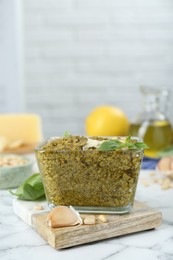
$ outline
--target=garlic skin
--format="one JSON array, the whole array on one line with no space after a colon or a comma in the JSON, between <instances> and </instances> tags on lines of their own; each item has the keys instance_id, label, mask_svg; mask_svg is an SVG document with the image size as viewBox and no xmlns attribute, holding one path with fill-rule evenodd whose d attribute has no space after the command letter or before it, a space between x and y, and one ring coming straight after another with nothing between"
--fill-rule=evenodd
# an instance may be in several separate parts
<instances>
[{"instance_id":1,"label":"garlic skin","mask_svg":"<svg viewBox=\"0 0 173 260\"><path fill-rule=\"evenodd\" d=\"M51 228L64 227L77 225L81 225L82 224L82 220L78 212L71 206L70 207L64 206L59 206L55 208L48 214L47 218L47 222L48 226L53 227Z\"/></svg>"}]
</instances>

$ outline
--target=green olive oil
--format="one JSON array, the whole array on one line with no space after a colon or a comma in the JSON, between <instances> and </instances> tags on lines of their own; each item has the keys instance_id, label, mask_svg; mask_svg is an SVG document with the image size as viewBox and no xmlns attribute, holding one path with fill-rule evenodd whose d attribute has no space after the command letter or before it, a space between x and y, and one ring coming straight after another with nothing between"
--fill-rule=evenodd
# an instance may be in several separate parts
<instances>
[{"instance_id":1,"label":"green olive oil","mask_svg":"<svg viewBox=\"0 0 173 260\"><path fill-rule=\"evenodd\" d=\"M173 138L173 134L172 127L169 121L165 120L164 121L158 120L159 121L155 121L149 124L148 125L145 131L143 138L144 141L149 147L150 148L145 150L145 155L151 157L157 157L157 153L166 148L172 143ZM130 126L129 133L131 136L139 136L139 130L141 126L141 124L136 124L138 123L133 124L133 122Z\"/></svg>"}]
</instances>

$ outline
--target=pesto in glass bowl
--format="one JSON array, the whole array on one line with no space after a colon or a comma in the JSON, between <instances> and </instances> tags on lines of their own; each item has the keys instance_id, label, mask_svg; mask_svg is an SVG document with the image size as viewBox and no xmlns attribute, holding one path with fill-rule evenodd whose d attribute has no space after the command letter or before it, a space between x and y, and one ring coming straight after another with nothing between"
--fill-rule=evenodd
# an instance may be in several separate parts
<instances>
[{"instance_id":1,"label":"pesto in glass bowl","mask_svg":"<svg viewBox=\"0 0 173 260\"><path fill-rule=\"evenodd\" d=\"M74 136L50 138L35 149L38 166L42 177L48 203L51 208L60 205L72 206L80 212L111 213L116 213L120 214L129 212L132 208L134 200L140 168L143 156L143 149L145 146L140 140L134 137L96 137Z\"/></svg>"}]
</instances>

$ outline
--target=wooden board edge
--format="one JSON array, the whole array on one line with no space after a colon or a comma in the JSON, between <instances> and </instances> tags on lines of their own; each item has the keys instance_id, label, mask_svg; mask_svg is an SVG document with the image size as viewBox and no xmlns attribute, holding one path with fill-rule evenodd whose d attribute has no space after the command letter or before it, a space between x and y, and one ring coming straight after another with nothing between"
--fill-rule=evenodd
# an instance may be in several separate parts
<instances>
[{"instance_id":1,"label":"wooden board edge","mask_svg":"<svg viewBox=\"0 0 173 260\"><path fill-rule=\"evenodd\" d=\"M58 239L57 240L55 236L55 249L60 249L67 248L79 245L86 244L99 241L118 237L135 233L149 230L154 229L161 225L162 221L162 214L159 212L155 212L155 214L154 214L148 218L145 218L147 221L145 225L144 226L143 219L144 218L140 218L138 221L134 221L132 226L129 229L124 223L123 226L123 230L122 228L121 230L122 226L115 227L111 226L109 230L110 231L109 233L107 228L103 229L102 227L102 231L104 233L100 235L100 230L92 233L94 234L89 233L89 236L88 236L84 234L79 234L79 239L75 240L71 239L71 241L62 241ZM74 233L72 230L71 234L67 234L72 238ZM97 233L99 234L97 237Z\"/></svg>"},{"instance_id":2,"label":"wooden board edge","mask_svg":"<svg viewBox=\"0 0 173 260\"><path fill-rule=\"evenodd\" d=\"M146 213L142 215L138 216L134 215L130 221L130 227L129 224L129 217L125 218L124 223L120 225L119 220L117 223L115 217L115 220L107 223L102 223L102 225L88 226L83 226L83 228L74 227L70 227L63 229L58 229L57 233L49 227L47 226L46 221L42 221L41 218L33 216L33 227L50 245L56 249L60 249L67 248L79 245L98 241L107 239L138 232L153 229L158 227L162 222L162 213L159 211L150 209L152 211L146 211Z\"/></svg>"},{"instance_id":3,"label":"wooden board edge","mask_svg":"<svg viewBox=\"0 0 173 260\"><path fill-rule=\"evenodd\" d=\"M55 248L56 244L55 242L56 238L51 228L47 226L46 221L46 219L44 222L40 221L40 218L38 218L39 215L36 215L36 214L32 216L32 226L43 239L48 242L48 244ZM40 214L40 216L44 216L45 214L47 216L48 213L43 213L42 215ZM45 227L46 225L46 229Z\"/></svg>"}]
</instances>

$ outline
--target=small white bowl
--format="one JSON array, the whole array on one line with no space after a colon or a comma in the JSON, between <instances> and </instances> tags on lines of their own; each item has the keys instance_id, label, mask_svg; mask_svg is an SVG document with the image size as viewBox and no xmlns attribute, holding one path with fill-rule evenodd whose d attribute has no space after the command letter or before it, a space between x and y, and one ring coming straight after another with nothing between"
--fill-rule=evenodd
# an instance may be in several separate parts
<instances>
[{"instance_id":1,"label":"small white bowl","mask_svg":"<svg viewBox=\"0 0 173 260\"><path fill-rule=\"evenodd\" d=\"M0 154L0 159L4 159L7 158L7 160L12 157L17 160L25 160L25 163L20 165L17 164L13 166L11 165L7 165L9 166L3 165L5 166L0 165L0 189L15 188L19 186L21 184L31 175L32 175L33 162L28 158L23 156L12 154Z\"/></svg>"}]
</instances>

